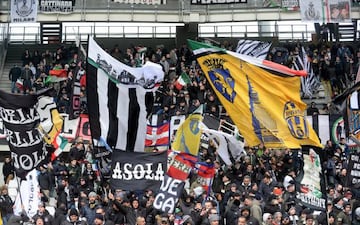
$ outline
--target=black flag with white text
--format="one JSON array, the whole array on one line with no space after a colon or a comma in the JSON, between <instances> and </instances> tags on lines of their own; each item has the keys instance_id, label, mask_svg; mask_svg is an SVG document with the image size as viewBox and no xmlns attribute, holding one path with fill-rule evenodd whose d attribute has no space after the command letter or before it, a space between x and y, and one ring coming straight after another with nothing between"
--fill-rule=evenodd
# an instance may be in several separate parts
<instances>
[{"instance_id":1,"label":"black flag with white text","mask_svg":"<svg viewBox=\"0 0 360 225\"><path fill-rule=\"evenodd\" d=\"M167 170L167 151L157 152L128 152L122 151L116 150L118 151L113 151L112 155L111 178L110 182L111 188L115 189L128 190L143 190L150 189L156 192L160 187L161 183Z\"/></svg>"},{"instance_id":2,"label":"black flag with white text","mask_svg":"<svg viewBox=\"0 0 360 225\"><path fill-rule=\"evenodd\" d=\"M40 121L40 117L34 105L37 103L37 95L18 95L10 94L0 90L0 115L7 135L7 139L14 165L17 175L23 178L27 172L40 165L47 159L47 151L44 144L42 135L37 128L38 128Z\"/></svg>"}]
</instances>

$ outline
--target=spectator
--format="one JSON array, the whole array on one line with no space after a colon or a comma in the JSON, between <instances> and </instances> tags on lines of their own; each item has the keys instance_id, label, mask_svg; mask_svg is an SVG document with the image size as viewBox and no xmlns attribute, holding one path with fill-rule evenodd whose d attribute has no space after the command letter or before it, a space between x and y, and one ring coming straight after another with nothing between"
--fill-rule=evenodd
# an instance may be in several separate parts
<instances>
[{"instance_id":1,"label":"spectator","mask_svg":"<svg viewBox=\"0 0 360 225\"><path fill-rule=\"evenodd\" d=\"M38 50L34 50L32 58L32 62L35 68L37 68L41 61L41 56Z\"/></svg>"},{"instance_id":2,"label":"spectator","mask_svg":"<svg viewBox=\"0 0 360 225\"><path fill-rule=\"evenodd\" d=\"M10 196L8 194L8 189L6 185L5 185L1 187L0 204L0 209L2 220L3 225L6 225L8 221L13 213L13 207L14 203Z\"/></svg>"},{"instance_id":3,"label":"spectator","mask_svg":"<svg viewBox=\"0 0 360 225\"><path fill-rule=\"evenodd\" d=\"M74 145L70 150L69 155L70 159L74 159L78 161L80 161L84 160L85 156L85 148L82 137L78 137Z\"/></svg>"},{"instance_id":4,"label":"spectator","mask_svg":"<svg viewBox=\"0 0 360 225\"><path fill-rule=\"evenodd\" d=\"M15 91L18 93L20 93L20 91L16 84L16 83L20 78L22 74L21 68L16 65L14 65L13 68L10 69L9 74L9 79L11 82L11 93L15 93Z\"/></svg>"},{"instance_id":5,"label":"spectator","mask_svg":"<svg viewBox=\"0 0 360 225\"><path fill-rule=\"evenodd\" d=\"M61 225L75 225L73 224L80 225L87 225L89 224L85 221L80 219L80 216L78 210L74 208L73 208L69 210L68 216L66 220L61 223Z\"/></svg>"},{"instance_id":6,"label":"spectator","mask_svg":"<svg viewBox=\"0 0 360 225\"><path fill-rule=\"evenodd\" d=\"M41 192L43 195L43 200L44 202L48 202L50 198L50 190L54 189L53 188L53 180L48 170L46 165L43 165L39 167L40 172L38 176L38 179Z\"/></svg>"},{"instance_id":7,"label":"spectator","mask_svg":"<svg viewBox=\"0 0 360 225\"><path fill-rule=\"evenodd\" d=\"M32 80L34 79L34 75L30 69L29 64L26 64L24 70L22 71L21 78L23 82L23 93L25 94L30 92L31 90L32 92Z\"/></svg>"},{"instance_id":8,"label":"spectator","mask_svg":"<svg viewBox=\"0 0 360 225\"><path fill-rule=\"evenodd\" d=\"M66 220L67 214L66 205L64 204L60 204L55 210L54 218L53 223L53 225L59 225L64 221Z\"/></svg>"},{"instance_id":9,"label":"spectator","mask_svg":"<svg viewBox=\"0 0 360 225\"><path fill-rule=\"evenodd\" d=\"M263 222L262 219L262 213L263 211L260 205L259 199L256 198L256 196L252 196L253 194L253 192L252 191L249 195L245 196L244 201L244 207L249 207L250 211L250 216L257 220L258 224L260 224Z\"/></svg>"},{"instance_id":10,"label":"spectator","mask_svg":"<svg viewBox=\"0 0 360 225\"><path fill-rule=\"evenodd\" d=\"M98 225L114 225L114 222L110 220L107 216L104 208L102 207L98 207L95 212L96 213L95 216L95 221L97 217L100 216L98 219L101 220L102 218L102 223ZM96 221L95 224L96 225L98 224L96 223L100 223L100 221ZM146 223L142 224L140 225L146 225L144 224ZM145 217L144 220L145 222Z\"/></svg>"},{"instance_id":11,"label":"spectator","mask_svg":"<svg viewBox=\"0 0 360 225\"><path fill-rule=\"evenodd\" d=\"M98 195L94 192L90 192L88 196L88 202L86 202L86 199L82 199L83 202L79 210L80 210L81 215L86 218L86 222L87 221L89 225L93 225L95 220L96 210L97 207L101 205L97 199Z\"/></svg>"},{"instance_id":12,"label":"spectator","mask_svg":"<svg viewBox=\"0 0 360 225\"><path fill-rule=\"evenodd\" d=\"M31 62L32 58L29 50L27 48L22 55L21 57L23 65L22 63L23 68L24 66L29 64Z\"/></svg>"},{"instance_id":13,"label":"spectator","mask_svg":"<svg viewBox=\"0 0 360 225\"><path fill-rule=\"evenodd\" d=\"M12 180L14 177L15 169L12 160L9 156L5 156L4 165L3 163L2 171L4 179L4 183L8 185L10 180Z\"/></svg>"},{"instance_id":14,"label":"spectator","mask_svg":"<svg viewBox=\"0 0 360 225\"><path fill-rule=\"evenodd\" d=\"M319 113L319 109L316 107L316 103L315 102L311 102L311 106L307 109L307 115L311 116L316 115L320 114Z\"/></svg>"},{"instance_id":15,"label":"spectator","mask_svg":"<svg viewBox=\"0 0 360 225\"><path fill-rule=\"evenodd\" d=\"M43 219L44 223L44 225L52 225L53 223L54 218L53 218L45 207L45 204L42 202L40 202L38 206L38 208L37 213L33 216L32 220L35 221L39 218L39 217Z\"/></svg>"},{"instance_id":16,"label":"spectator","mask_svg":"<svg viewBox=\"0 0 360 225\"><path fill-rule=\"evenodd\" d=\"M75 187L77 186L80 180L81 172L81 168L79 164L78 163L77 159L73 158L72 158L68 167L68 176L69 184Z\"/></svg>"},{"instance_id":17,"label":"spectator","mask_svg":"<svg viewBox=\"0 0 360 225\"><path fill-rule=\"evenodd\" d=\"M53 168L55 178L57 182L57 184L61 184L61 181L65 179L66 178L67 180L68 172L68 168L65 164L65 161L63 157L59 157L57 161L54 166L54 170Z\"/></svg>"},{"instance_id":18,"label":"spectator","mask_svg":"<svg viewBox=\"0 0 360 225\"><path fill-rule=\"evenodd\" d=\"M344 208L341 212L338 213L336 217L337 221L342 221L343 224L351 224L352 217L351 212L351 207L350 203L345 203Z\"/></svg>"}]
</instances>

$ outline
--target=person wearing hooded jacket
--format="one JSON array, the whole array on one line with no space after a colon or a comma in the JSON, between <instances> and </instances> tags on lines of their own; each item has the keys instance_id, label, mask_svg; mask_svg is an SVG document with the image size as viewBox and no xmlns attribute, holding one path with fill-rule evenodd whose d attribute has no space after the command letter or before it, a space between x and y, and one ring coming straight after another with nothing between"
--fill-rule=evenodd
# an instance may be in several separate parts
<instances>
[{"instance_id":1,"label":"person wearing hooded jacket","mask_svg":"<svg viewBox=\"0 0 360 225\"><path fill-rule=\"evenodd\" d=\"M53 225L61 225L62 222L66 220L67 214L67 212L66 207L67 207L65 203L61 203L56 209L55 211Z\"/></svg>"},{"instance_id":2,"label":"person wearing hooded jacket","mask_svg":"<svg viewBox=\"0 0 360 225\"><path fill-rule=\"evenodd\" d=\"M225 212L224 216L226 220L226 224L229 225L236 225L237 221L237 219L240 215L240 210L239 208L240 204L240 200L236 199L232 202L232 204Z\"/></svg>"},{"instance_id":3,"label":"person wearing hooded jacket","mask_svg":"<svg viewBox=\"0 0 360 225\"><path fill-rule=\"evenodd\" d=\"M71 208L68 213L68 215L65 220L60 224L63 225L88 225L88 223L84 220L80 219L80 216L78 210L74 208Z\"/></svg>"},{"instance_id":4,"label":"person wearing hooded jacket","mask_svg":"<svg viewBox=\"0 0 360 225\"><path fill-rule=\"evenodd\" d=\"M124 198L123 200L122 198L122 202L115 201L114 203L118 208L121 213L125 215L126 220L128 224L133 225L137 224L136 223L136 218L139 216L144 216L142 217L146 218L146 211L141 208L140 209L139 201L136 199L134 199L129 205L130 201ZM126 204L122 204L123 201Z\"/></svg>"},{"instance_id":5,"label":"person wearing hooded jacket","mask_svg":"<svg viewBox=\"0 0 360 225\"><path fill-rule=\"evenodd\" d=\"M260 224L256 218L251 216L250 217L250 213L251 211L249 206L244 206L243 208L242 206L240 213L241 211L241 213L240 217L241 216L245 217L248 225L260 225Z\"/></svg>"},{"instance_id":6,"label":"person wearing hooded jacket","mask_svg":"<svg viewBox=\"0 0 360 225\"><path fill-rule=\"evenodd\" d=\"M42 218L44 222L44 225L53 225L54 218L50 215L49 211L45 208L45 206L44 202L40 202L38 205L38 209L36 214L32 217L32 220L33 222L37 220L38 217Z\"/></svg>"}]
</instances>

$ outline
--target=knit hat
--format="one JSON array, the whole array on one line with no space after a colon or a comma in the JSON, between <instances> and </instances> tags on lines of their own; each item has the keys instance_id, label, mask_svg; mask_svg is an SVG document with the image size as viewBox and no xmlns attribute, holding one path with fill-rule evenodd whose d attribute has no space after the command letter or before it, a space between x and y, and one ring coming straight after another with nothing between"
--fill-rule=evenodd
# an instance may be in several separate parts
<instances>
[{"instance_id":1,"label":"knit hat","mask_svg":"<svg viewBox=\"0 0 360 225\"><path fill-rule=\"evenodd\" d=\"M182 220L181 224L185 224L189 222L192 224L193 224L193 223L192 219L190 215L184 215L182 219Z\"/></svg>"},{"instance_id":2,"label":"knit hat","mask_svg":"<svg viewBox=\"0 0 360 225\"><path fill-rule=\"evenodd\" d=\"M92 191L92 193L91 191L88 195L89 199L91 197L96 197L98 195L96 193Z\"/></svg>"},{"instance_id":3,"label":"knit hat","mask_svg":"<svg viewBox=\"0 0 360 225\"><path fill-rule=\"evenodd\" d=\"M209 216L209 222L218 221L220 220L220 217L218 215L212 214Z\"/></svg>"},{"instance_id":4,"label":"knit hat","mask_svg":"<svg viewBox=\"0 0 360 225\"><path fill-rule=\"evenodd\" d=\"M280 196L282 193L282 188L278 187L274 187L273 190L273 194L277 196Z\"/></svg>"},{"instance_id":5,"label":"knit hat","mask_svg":"<svg viewBox=\"0 0 360 225\"><path fill-rule=\"evenodd\" d=\"M267 221L268 219L271 215L270 213L264 213L263 216L263 221Z\"/></svg>"},{"instance_id":6,"label":"knit hat","mask_svg":"<svg viewBox=\"0 0 360 225\"><path fill-rule=\"evenodd\" d=\"M74 216L72 215L78 216L79 216L79 215L78 211L74 208L71 208L69 212L69 216Z\"/></svg>"},{"instance_id":7,"label":"knit hat","mask_svg":"<svg viewBox=\"0 0 360 225\"><path fill-rule=\"evenodd\" d=\"M360 218L360 207L357 207L355 210L355 216L359 218Z\"/></svg>"}]
</instances>

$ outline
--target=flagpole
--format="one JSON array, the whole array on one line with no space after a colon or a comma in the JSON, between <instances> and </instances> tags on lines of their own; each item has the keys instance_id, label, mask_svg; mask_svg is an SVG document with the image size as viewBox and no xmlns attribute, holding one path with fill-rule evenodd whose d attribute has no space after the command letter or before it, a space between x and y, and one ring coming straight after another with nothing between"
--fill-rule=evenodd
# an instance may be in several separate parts
<instances>
[{"instance_id":1,"label":"flagpole","mask_svg":"<svg viewBox=\"0 0 360 225\"><path fill-rule=\"evenodd\" d=\"M21 210L23 210L24 204L23 206L23 201L22 196L20 190L20 185L16 172L13 174L15 174L14 178L15 178L17 182L17 187L18 185L17 190L20 200L21 206Z\"/></svg>"}]
</instances>

